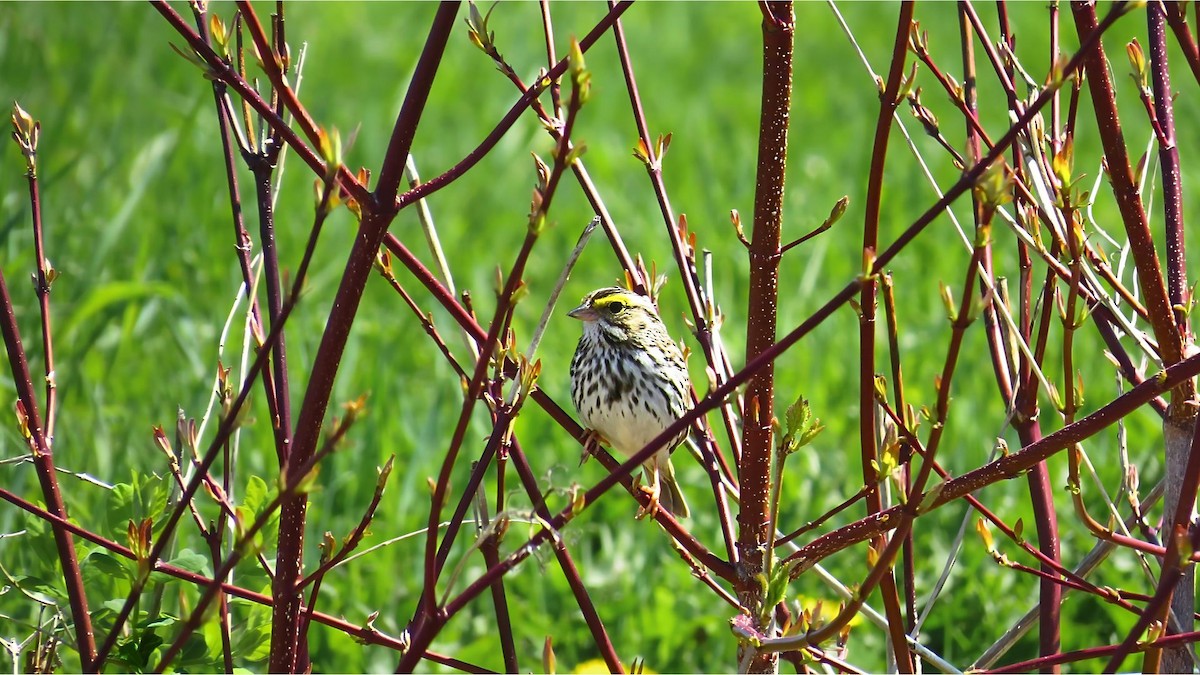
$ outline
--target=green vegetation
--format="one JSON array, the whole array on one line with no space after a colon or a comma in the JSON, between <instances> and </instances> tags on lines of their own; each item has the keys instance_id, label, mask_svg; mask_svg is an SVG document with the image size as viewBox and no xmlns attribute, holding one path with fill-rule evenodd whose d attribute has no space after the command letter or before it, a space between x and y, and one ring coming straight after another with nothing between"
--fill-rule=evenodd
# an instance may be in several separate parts
<instances>
[{"instance_id":1,"label":"green vegetation","mask_svg":"<svg viewBox=\"0 0 1200 675\"><path fill-rule=\"evenodd\" d=\"M241 282L210 83L168 46L183 43L152 8L135 4L13 4L0 11L0 100L17 102L42 122L40 161L47 254L60 274L52 293L59 403L55 450L66 500L73 521L125 544L127 522L155 516L177 495L151 429L205 413L219 363L243 369L244 304L237 308L223 353L217 346ZM753 207L761 49L759 9L752 3L638 3L623 20L652 134L674 135L663 173L672 203L712 256L717 299L726 317L722 337L734 356L744 351L748 262L728 217L737 208L748 227ZM367 415L353 427L344 449L323 462L309 511L306 570L318 565L320 533L340 539L359 522L382 465L393 455L396 465L363 549L426 526L430 478L436 475L462 402L458 378L386 281L372 274L334 388L335 405L367 395ZM826 5L800 3L784 240L817 227L840 196L849 195L849 211L833 230L788 253L781 270L781 334L799 323L860 273L863 200L878 98L874 84ZM624 662L639 656L658 673L732 669L731 609L697 583L658 526L633 519L637 506L616 489L562 533ZM287 6L287 33L294 55L306 45L300 96L319 125L341 131L349 167L378 169L435 5L424 3L298 3ZM803 394L827 429L789 461L780 519L794 527L835 506L859 488L857 319L845 308L777 361L780 406ZM527 115L474 170L428 199L459 290L469 290L479 317L492 316L496 266L507 269L523 236L534 174L530 151L548 159L553 143ZM637 135L610 37L587 53L593 89L573 138L588 145L584 161L632 251L676 274L650 182L632 152ZM413 151L424 179L440 174L477 145L518 97L513 87L469 41L460 23L441 66ZM912 399L930 403L945 354L946 319L937 284L959 289L968 253L945 215L890 266L898 288L905 375ZM994 564L976 537L968 536L950 580L949 596L933 610L921 639L946 659L963 667L1037 600L1036 580ZM387 545L332 572L323 583L319 610L335 616L397 636L410 621L420 591L423 535ZM560 673L598 657L555 559L544 550L505 579L523 670L538 669L544 636L551 635ZM940 461L955 476L985 463L998 435L1017 447L994 383L984 334L976 324L968 334ZM0 517L0 538L0 567L27 592L0 592L0 634L31 635L41 598L67 606L48 524L5 505ZM0 258L36 381L42 369L37 302L26 279L35 266L22 159L8 142L0 160ZM288 322L292 396L298 406L356 228L352 214L340 208L326 224L302 301ZM567 254L592 213L574 182L564 181L526 276L530 294L515 310L516 343L526 344ZM579 327L561 316L569 301L620 278L611 250L598 235L575 268L541 350L543 391L569 409L568 365ZM606 474L596 461L577 468L579 445L531 405L516 422L516 432L544 486L560 489L550 507L563 508L571 485L591 486ZM197 596L188 584L154 575L136 621L142 641L123 643L121 668L152 669ZM889 243L936 199L899 134L892 135L880 239ZM235 500L262 504L278 472L268 411L257 386L239 445ZM295 271L312 221L312 172L288 155L276 212L282 266ZM491 17L499 49L528 83L546 61L536 3L498 5ZM134 565L76 540L100 640L129 591ZM501 670L491 602L485 595L443 629L432 650ZM398 654L316 625L310 632L311 659L321 671L391 671ZM915 533L919 601L940 574L967 506L958 504L921 518ZM1092 599L1070 598L1065 604L1064 651L1121 638L1134 619ZM895 6L870 3L840 7L872 66L885 69L894 29ZM14 421L0 415L0 486L33 501L41 498L26 448ZM238 600L233 605L238 666L264 670L270 634L270 609ZM685 456L675 461L694 513L690 527L715 551L723 547L702 468ZM1113 370L1090 331L1074 356L1087 384L1084 414L1112 399ZM1044 4L1012 6L1024 64L1039 79L1047 67ZM1076 561L1095 541L1070 517L1065 456L1049 464L1063 528L1063 558ZM605 13L603 3L553 4L559 56ZM930 5L917 12L942 63L958 64L952 5ZM1008 521L1032 525L1025 482L1018 479L976 495ZM1160 469L1156 418L1148 408L1126 420L1130 437L1157 439L1132 448L1146 484ZM851 632L851 662L870 671L886 667L885 633L863 622ZM205 545L187 518L166 558L204 575L214 572ZM952 185L959 171L902 106L900 114L940 186ZM221 668L219 634L209 624L183 653L193 669ZM1127 17L1106 41L1121 89L1129 89L1120 45L1146 28ZM1104 481L1118 482L1115 428L1088 447ZM464 561L456 591L485 569L467 531L457 542L449 569ZM454 479L461 486L491 427L478 410ZM845 583L856 583L867 570L862 546L824 562ZM675 279L663 293L662 315L677 338L685 335L683 294ZM999 134L1007 125L994 83L981 80L982 122ZM390 231L430 262L414 212L402 211ZM1111 559L1097 582L1128 586L1139 574L1132 554ZM791 585L791 595L837 604L837 595L812 574ZM457 356L467 364L466 351L445 312L417 293ZM923 72L927 106L946 113L945 135L961 141L961 125ZM239 564L232 582L269 594L270 581L254 561ZM1094 181L1099 156L1096 137L1079 137L1076 168ZM249 171L240 173L248 228L258 241ZM1145 120L1131 113L1125 132L1133 149L1148 139ZM1017 275L1010 236L1001 232L997 266ZM1194 82L1177 103L1177 120L1197 119ZM1108 194L1096 204L1097 221L1120 227ZM1033 633L1005 658L1017 660L1038 655ZM865 514L858 504L818 531L822 533ZM535 526L514 522L506 544L517 545ZM0 378L0 403L7 407L16 395L8 375ZM509 480L513 510L529 507L516 479ZM692 356L692 377L703 394L703 360ZM1179 145L1196 144L1196 127L1183 124ZM1048 433L1062 424L1048 405L1042 420ZM62 647L63 668L78 669L78 655ZM215 2L210 9L228 20L233 5ZM262 551L271 559L276 541L266 532ZM216 518L216 507L200 498L204 518ZM410 291L419 286L401 270L396 277ZM968 224L969 200L953 209Z\"/></svg>"}]
</instances>

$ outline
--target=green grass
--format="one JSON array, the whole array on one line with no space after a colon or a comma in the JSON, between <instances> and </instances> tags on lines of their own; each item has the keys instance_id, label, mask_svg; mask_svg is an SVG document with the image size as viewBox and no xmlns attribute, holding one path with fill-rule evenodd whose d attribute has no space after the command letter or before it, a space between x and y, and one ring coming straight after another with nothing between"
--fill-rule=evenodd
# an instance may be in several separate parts
<instances>
[{"instance_id":1,"label":"green grass","mask_svg":"<svg viewBox=\"0 0 1200 675\"><path fill-rule=\"evenodd\" d=\"M208 82L167 46L183 44L152 9L142 5L17 5L0 14L0 100L16 100L42 122L40 163L49 258L63 275L54 286L55 357L62 404L55 444L57 465L113 483L149 481L139 499L118 499L107 489L63 477L72 518L122 542L127 519L155 512L153 491L166 469L150 428L204 413L218 359L217 341L240 281ZM672 202L713 256L718 300L727 317L723 337L738 366L744 342L748 263L728 221L731 208L749 225L753 208L760 65L759 14L752 3L644 3L628 11L624 21L652 134L674 134L664 173ZM335 386L335 403L369 393L369 415L354 428L348 448L325 462L309 514L308 568L316 563L319 532L343 536L359 520L382 462L394 454L396 467L367 545L424 527L428 508L427 478L436 474L461 404L459 384L415 319L380 278L371 277ZM781 332L795 327L860 272L863 201L878 99L874 86L825 5L801 3L784 240L820 224L838 197L850 195L850 209L834 231L788 254L781 269ZM623 660L641 656L658 672L728 670L734 662L728 608L697 584L655 526L633 521L634 503L615 491L563 533ZM354 138L346 163L377 170L435 6L423 3L296 3L287 10L293 53L308 43L301 96L317 122ZM778 360L779 403L803 394L828 427L815 445L791 461L782 521L799 525L841 501L858 487L857 320L847 307ZM495 267L509 268L524 230L533 175L530 151L548 158L551 142L528 116L473 171L429 199L458 286L471 292L481 319L492 314ZM671 254L649 182L631 152L636 135L611 40L604 40L587 55L594 91L574 136L588 145L585 161L631 249L671 273ZM440 70L413 150L425 179L446 170L479 142L518 96L468 40L460 23ZM959 297L966 254L944 215L892 265L900 301L904 365L910 398L931 405L948 335L937 284L944 281ZM962 667L1037 598L1035 582L992 564L976 538L969 537L951 581L951 600L937 605L922 639ZM359 624L378 611L377 628L398 635L411 617L419 591L423 537L391 545L329 575L320 609ZM524 669L537 669L543 638L552 634L561 671L598 657L553 557L542 553L505 579ZM941 459L956 476L982 463L1003 429L1004 416L978 324L969 334ZM0 265L12 294L35 376L42 371L35 300L27 280L34 260L22 162L8 143L0 167ZM293 395L299 401L352 239L354 222L343 209L323 233L305 298L288 325ZM532 296L516 309L516 342L525 345L578 230L592 215L576 186L568 181L556 199L550 229L536 248L526 277ZM517 434L546 486L593 485L605 471L594 462L577 469L578 446L532 406L517 420ZM935 199L895 133L884 194L881 241L890 242ZM58 574L47 528L12 508L2 508L0 533L28 529L26 536L0 540L0 562L8 573L50 583ZM501 50L527 82L545 60L535 4L499 5L491 20ZM285 267L295 270L312 219L311 174L291 156L278 207L279 244ZM444 629L432 649L500 669L490 601L481 599ZM395 668L396 654L314 626L310 643L317 670L383 671ZM916 529L921 598L940 570L964 509L957 505L922 518ZM251 474L272 481L277 470L265 406L256 388L250 424L241 435L239 499ZM1070 600L1064 648L1079 648L1121 635L1131 621L1092 601ZM894 5L852 4L842 8L876 71L884 68L891 48ZM564 405L577 325L555 320L541 351L544 391ZM1129 144L1139 149L1147 134L1118 50L1145 27L1127 17L1108 43L1122 92ZM617 279L618 269L607 246L596 238L573 273L564 302ZM1035 78L1046 72L1043 6L1013 6L1023 59ZM1089 330L1076 357L1087 379L1088 412L1112 397L1111 372ZM949 4L918 9L939 60L955 73L956 21ZM603 4L554 4L559 55L603 14ZM715 516L703 509L703 470L684 459L680 471L697 515L690 524L708 546L721 547ZM1026 490L1019 480L984 490L980 497L1011 523L1021 516L1032 531ZM113 564L97 556L84 563L92 603L124 597L129 582L99 574ZM885 667L882 633L864 625L852 634L852 662L869 670ZM900 114L944 189L958 177L955 168L902 109ZM0 631L23 635L37 608L24 596L0 595ZM1071 517L1061 490L1065 559L1076 560L1092 541ZM29 464L4 464L0 483L30 499L39 495ZM1154 456L1156 421L1145 410L1128 421L1141 458ZM1111 488L1116 482L1115 433L1105 433L1089 449ZM962 127L925 72L926 103L943 116L945 134L958 143ZM476 415L456 477L461 485L490 428ZM843 581L862 579L865 555L859 547L828 561ZM402 212L391 232L428 259L414 213ZM1002 132L999 92L983 77L980 96L987 128ZM671 281L661 307L673 332L683 335L681 284ZM418 295L461 360L464 351L448 317ZM1096 138L1080 135L1078 171L1095 176ZM452 561L467 560L458 590L483 568L461 537ZM1105 569L1113 585L1133 584L1136 574L1125 554ZM1182 82L1176 117L1196 119L1195 84ZM998 230L998 266L1015 278L1011 236ZM221 361L241 367L241 329L236 322ZM0 434L5 459L26 451L10 422ZM824 584L805 576L792 593L834 600ZM270 621L263 610L237 605L235 617L252 628ZM258 240L248 172L241 171L249 227ZM265 589L263 574L244 564L235 581ZM203 546L187 526L170 556ZM1117 228L1116 210L1107 198L1097 205L1098 220ZM1065 484L1065 458L1050 464L1055 489ZM1026 638L1010 659L1036 655L1036 639ZM247 649L245 667L263 669L265 652ZM530 530L514 524L505 545L516 546ZM1194 147L1196 130L1183 124L1179 146ZM704 382L699 358L692 358L694 380ZM526 508L524 493L513 493L512 508ZM213 9L227 19L232 5L215 2ZM16 396L2 377L0 398ZM1060 423L1046 408L1047 432ZM859 506L834 524L862 516ZM969 223L968 203L954 212ZM167 592L166 612L180 612Z\"/></svg>"}]
</instances>

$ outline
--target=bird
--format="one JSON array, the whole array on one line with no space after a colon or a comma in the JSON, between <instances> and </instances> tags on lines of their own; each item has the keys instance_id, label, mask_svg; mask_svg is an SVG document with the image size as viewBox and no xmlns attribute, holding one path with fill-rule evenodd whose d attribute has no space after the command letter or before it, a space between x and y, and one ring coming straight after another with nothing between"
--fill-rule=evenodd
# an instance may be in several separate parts
<instances>
[{"instance_id":1,"label":"bird","mask_svg":"<svg viewBox=\"0 0 1200 675\"><path fill-rule=\"evenodd\" d=\"M619 287L606 287L591 291L567 316L583 322L583 330L570 366L572 400L582 422L594 439L606 443L627 457L637 453L691 408L690 381L685 359L649 298ZM686 439L689 431L686 427L675 437L667 441L643 465L645 483L639 487L650 497L649 506L639 510L638 517L654 516L660 507L677 517L688 517L690 510L678 484L670 456L673 449Z\"/></svg>"}]
</instances>

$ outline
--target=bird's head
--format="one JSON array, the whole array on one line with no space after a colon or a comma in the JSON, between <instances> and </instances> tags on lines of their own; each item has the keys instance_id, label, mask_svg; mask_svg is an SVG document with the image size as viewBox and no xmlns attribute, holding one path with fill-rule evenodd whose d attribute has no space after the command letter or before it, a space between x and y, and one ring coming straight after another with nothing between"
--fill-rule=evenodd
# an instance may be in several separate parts
<instances>
[{"instance_id":1,"label":"bird's head","mask_svg":"<svg viewBox=\"0 0 1200 675\"><path fill-rule=\"evenodd\" d=\"M598 329L612 340L627 341L632 337L661 327L661 322L652 302L647 298L628 290L616 287L609 287L596 290L585 296L579 306L568 312L568 316L585 322L585 333L589 328Z\"/></svg>"}]
</instances>

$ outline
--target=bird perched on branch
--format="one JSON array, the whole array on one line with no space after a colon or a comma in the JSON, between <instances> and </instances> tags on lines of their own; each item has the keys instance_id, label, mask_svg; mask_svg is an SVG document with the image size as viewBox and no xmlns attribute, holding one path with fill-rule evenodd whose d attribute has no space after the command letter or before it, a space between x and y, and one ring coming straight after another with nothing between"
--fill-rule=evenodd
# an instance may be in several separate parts
<instances>
[{"instance_id":1,"label":"bird perched on branch","mask_svg":"<svg viewBox=\"0 0 1200 675\"><path fill-rule=\"evenodd\" d=\"M583 332L570 367L572 399L584 425L597 437L627 457L634 455L686 413L691 406L690 381L684 357L672 339L649 298L618 287L607 287L590 292L568 316L583 321ZM653 515L660 506L677 517L688 517L689 508L679 488L670 458L671 451L688 436L686 428L673 439L669 439L642 465L646 483L639 488L650 496L650 506L640 511L638 516Z\"/></svg>"}]
</instances>

